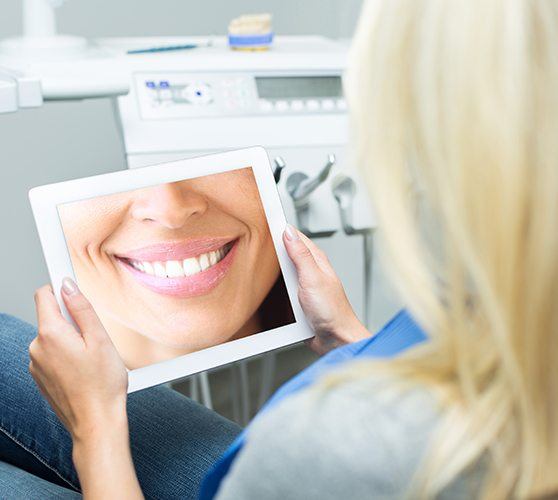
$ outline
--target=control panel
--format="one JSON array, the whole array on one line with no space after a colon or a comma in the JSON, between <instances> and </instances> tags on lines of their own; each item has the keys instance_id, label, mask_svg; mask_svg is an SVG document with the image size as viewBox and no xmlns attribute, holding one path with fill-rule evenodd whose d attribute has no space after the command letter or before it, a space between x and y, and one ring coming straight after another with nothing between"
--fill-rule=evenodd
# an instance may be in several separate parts
<instances>
[{"instance_id":1,"label":"control panel","mask_svg":"<svg viewBox=\"0 0 558 500\"><path fill-rule=\"evenodd\" d=\"M274 75L238 73L178 73L135 73L134 78L135 88L142 120L184 118L193 118L233 116L292 115L300 114L345 113L346 104L342 91L341 75Z\"/></svg>"}]
</instances>

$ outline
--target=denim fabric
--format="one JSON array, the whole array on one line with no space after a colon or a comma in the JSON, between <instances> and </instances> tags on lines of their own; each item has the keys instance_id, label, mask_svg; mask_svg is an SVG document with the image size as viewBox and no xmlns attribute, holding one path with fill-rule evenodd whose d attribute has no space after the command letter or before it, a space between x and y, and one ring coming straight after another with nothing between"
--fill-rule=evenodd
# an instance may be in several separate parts
<instances>
[{"instance_id":1,"label":"denim fabric","mask_svg":"<svg viewBox=\"0 0 558 500\"><path fill-rule=\"evenodd\" d=\"M34 498L28 494L29 488L46 488L36 492L37 498L67 498L52 493L56 485L79 492L79 483L71 458L72 443L68 433L39 392L28 371L28 346L36 334L34 327L7 315L0 314L0 460L19 468L16 473L7 465L0 466L0 498ZM158 387L131 394L128 399L131 448L136 471L145 497L154 499L197 498L201 482L207 472L241 431L237 425L170 389ZM60 495L71 493L60 489ZM37 477L25 476L24 471ZM47 480L50 484L36 478Z\"/></svg>"},{"instance_id":2,"label":"denim fabric","mask_svg":"<svg viewBox=\"0 0 558 500\"><path fill-rule=\"evenodd\" d=\"M52 483L14 466L0 461L0 498L14 500L78 500L82 498L81 494L74 491Z\"/></svg>"}]
</instances>

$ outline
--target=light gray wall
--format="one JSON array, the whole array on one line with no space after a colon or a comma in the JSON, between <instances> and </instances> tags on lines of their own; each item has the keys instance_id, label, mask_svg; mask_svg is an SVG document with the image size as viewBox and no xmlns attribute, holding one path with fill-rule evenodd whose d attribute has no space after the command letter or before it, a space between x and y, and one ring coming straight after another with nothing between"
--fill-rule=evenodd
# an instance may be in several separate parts
<instances>
[{"instance_id":1,"label":"light gray wall","mask_svg":"<svg viewBox=\"0 0 558 500\"><path fill-rule=\"evenodd\" d=\"M23 111L12 115L0 115L0 225L2 232L0 239L0 311L16 315L30 322L34 321L33 289L49 281L27 199L27 190L33 186L112 171L124 168L124 152L118 135L110 100L90 100L80 102L50 103L39 109ZM270 11L274 15L275 32L279 34L320 34L332 37L347 37L351 35L362 0L206 0L195 2L186 0L72 0L58 10L59 31L93 37L116 36L225 34L229 19L243 13ZM19 34L21 25L20 0L2 0L0 11L0 38Z\"/></svg>"},{"instance_id":2,"label":"light gray wall","mask_svg":"<svg viewBox=\"0 0 558 500\"><path fill-rule=\"evenodd\" d=\"M69 0L57 11L58 27L61 32L93 37L106 36L194 35L225 34L229 22L232 18L244 13L269 12L273 14L274 31L278 34L319 34L331 37L346 37L351 36L362 0L201 0L196 1L188 0ZM20 8L22 0L3 0L0 12L0 37L17 35L20 31L21 17Z\"/></svg>"}]
</instances>

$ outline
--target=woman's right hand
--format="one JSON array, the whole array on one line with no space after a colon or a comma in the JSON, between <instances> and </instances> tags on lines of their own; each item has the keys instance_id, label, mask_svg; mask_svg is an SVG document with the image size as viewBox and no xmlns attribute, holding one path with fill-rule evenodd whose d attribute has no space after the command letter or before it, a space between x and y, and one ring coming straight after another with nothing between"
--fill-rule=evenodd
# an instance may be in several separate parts
<instances>
[{"instance_id":1,"label":"woman's right hand","mask_svg":"<svg viewBox=\"0 0 558 500\"><path fill-rule=\"evenodd\" d=\"M311 349L321 355L341 345L357 341L370 336L368 331L357 318L348 300L342 285L325 254L308 238L289 224L284 233L284 241L287 251L297 270L299 287L298 296L303 310L315 334L308 342Z\"/></svg>"}]
</instances>

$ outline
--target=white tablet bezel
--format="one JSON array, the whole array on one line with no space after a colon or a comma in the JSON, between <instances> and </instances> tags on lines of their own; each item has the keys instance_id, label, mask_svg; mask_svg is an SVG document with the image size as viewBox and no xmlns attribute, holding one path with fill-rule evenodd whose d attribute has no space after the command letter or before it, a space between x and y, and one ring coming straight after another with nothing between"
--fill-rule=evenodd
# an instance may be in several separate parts
<instances>
[{"instance_id":1,"label":"white tablet bezel","mask_svg":"<svg viewBox=\"0 0 558 500\"><path fill-rule=\"evenodd\" d=\"M131 170L127 170L37 187L30 190L29 197L53 289L65 317L70 319L60 295L61 282L64 277L75 277L57 207L62 204L105 195L244 168L252 167L295 318L294 323L158 363L129 371L129 393L181 378L308 339L313 335L300 306L297 296L297 279L296 272L283 244L282 235L286 225L286 221L267 153L261 146L170 162Z\"/></svg>"}]
</instances>

